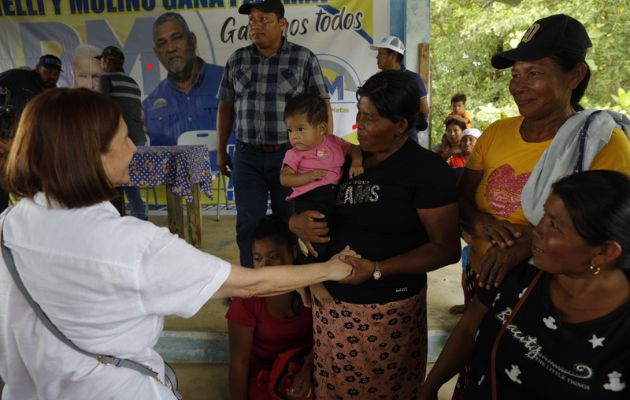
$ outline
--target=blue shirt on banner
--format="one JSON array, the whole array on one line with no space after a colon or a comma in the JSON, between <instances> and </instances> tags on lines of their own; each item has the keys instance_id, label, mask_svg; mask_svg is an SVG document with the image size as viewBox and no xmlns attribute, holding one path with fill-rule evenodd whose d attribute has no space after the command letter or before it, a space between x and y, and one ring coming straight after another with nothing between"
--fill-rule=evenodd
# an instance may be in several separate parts
<instances>
[{"instance_id":1,"label":"blue shirt on banner","mask_svg":"<svg viewBox=\"0 0 630 400\"><path fill-rule=\"evenodd\" d=\"M205 63L202 59L197 59L202 62L202 67L198 81L187 94L183 92L168 78L164 79L142 103L144 114L144 122L149 134L151 145L176 145L178 137L184 132L195 130L216 130L216 121L218 106L217 93L224 68L221 66Z\"/></svg>"}]
</instances>

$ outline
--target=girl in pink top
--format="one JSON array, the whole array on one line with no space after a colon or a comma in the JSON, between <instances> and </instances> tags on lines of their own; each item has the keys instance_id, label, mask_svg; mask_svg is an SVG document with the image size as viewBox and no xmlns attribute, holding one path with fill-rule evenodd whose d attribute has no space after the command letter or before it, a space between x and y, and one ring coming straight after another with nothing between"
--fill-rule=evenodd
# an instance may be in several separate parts
<instances>
[{"instance_id":1,"label":"girl in pink top","mask_svg":"<svg viewBox=\"0 0 630 400\"><path fill-rule=\"evenodd\" d=\"M362 154L360 148L334 135L327 135L328 114L324 100L317 95L304 93L293 97L286 105L284 118L292 148L286 152L281 172L280 181L283 186L292 187L293 191L287 200L294 200L296 213L308 210L317 210L329 218L334 207L337 193L337 185L342 175L342 167L345 161L345 156L349 154L352 162L349 171L350 179L363 173L362 160ZM316 252L320 254L325 254L320 245Z\"/></svg>"}]
</instances>

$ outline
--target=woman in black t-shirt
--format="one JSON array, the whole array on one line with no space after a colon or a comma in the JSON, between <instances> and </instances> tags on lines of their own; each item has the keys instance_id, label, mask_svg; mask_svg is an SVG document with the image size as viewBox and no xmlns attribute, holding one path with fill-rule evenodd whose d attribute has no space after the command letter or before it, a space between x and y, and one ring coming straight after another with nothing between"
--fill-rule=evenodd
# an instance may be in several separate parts
<instances>
[{"instance_id":1,"label":"woman in black t-shirt","mask_svg":"<svg viewBox=\"0 0 630 400\"><path fill-rule=\"evenodd\" d=\"M465 399L630 399L630 350L627 339L630 334L630 178L615 171L593 170L565 177L553 185L553 191L546 202L544 217L533 232L532 246L533 264L513 269L500 288L491 290L479 289L477 295L454 330L423 388L422 399L437 399L437 389L469 361L471 366L466 383Z\"/></svg>"},{"instance_id":2,"label":"woman in black t-shirt","mask_svg":"<svg viewBox=\"0 0 630 400\"><path fill-rule=\"evenodd\" d=\"M408 131L414 127L419 97L414 81L400 71L383 71L371 77L357 92L358 102L357 126L359 144L364 153L364 173L341 182L329 235L325 224L314 220L323 216L310 210L293 217L290 227L305 241L329 241L327 257L348 245L364 258L351 260L354 268L351 276L340 284L330 282L313 289L315 394L318 399L354 397L364 399L389 398L412 399L417 397L425 375L427 340L426 319L426 272L458 261L460 249L458 218L454 178L448 166L435 154L408 140Z\"/></svg>"}]
</instances>

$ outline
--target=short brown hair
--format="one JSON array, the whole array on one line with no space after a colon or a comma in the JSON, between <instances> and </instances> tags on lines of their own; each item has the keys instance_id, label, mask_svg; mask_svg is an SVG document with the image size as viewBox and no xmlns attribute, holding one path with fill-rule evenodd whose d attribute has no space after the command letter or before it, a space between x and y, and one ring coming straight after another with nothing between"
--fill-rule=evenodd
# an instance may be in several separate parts
<instances>
[{"instance_id":1,"label":"short brown hair","mask_svg":"<svg viewBox=\"0 0 630 400\"><path fill-rule=\"evenodd\" d=\"M22 197L32 197L38 192L44 192L48 200L52 200L67 208L77 208L93 205L113 198L118 194L110 183L102 164L101 155L107 152L112 139L119 127L121 115L119 107L109 98L97 92L86 89L57 88L46 90L28 103L20 118L14 142L9 153L6 169L6 182L10 192Z\"/></svg>"}]
</instances>

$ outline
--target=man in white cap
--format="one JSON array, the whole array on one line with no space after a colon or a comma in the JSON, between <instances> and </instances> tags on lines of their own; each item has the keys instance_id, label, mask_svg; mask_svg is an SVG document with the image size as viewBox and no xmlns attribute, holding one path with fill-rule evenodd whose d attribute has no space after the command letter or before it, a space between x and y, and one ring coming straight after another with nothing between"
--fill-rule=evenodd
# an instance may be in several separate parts
<instances>
[{"instance_id":1,"label":"man in white cap","mask_svg":"<svg viewBox=\"0 0 630 400\"><path fill-rule=\"evenodd\" d=\"M420 111L426 122L429 114L429 107L427 99L427 91L424 83L418 74L405 68L404 64L402 64L405 52L405 46L401 39L395 36L386 36L379 42L369 47L377 52L377 65L380 70L399 70L413 77L417 84L420 92Z\"/></svg>"}]
</instances>

